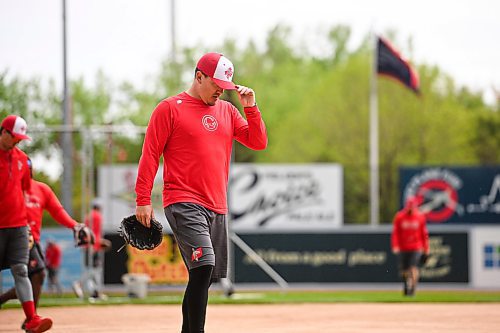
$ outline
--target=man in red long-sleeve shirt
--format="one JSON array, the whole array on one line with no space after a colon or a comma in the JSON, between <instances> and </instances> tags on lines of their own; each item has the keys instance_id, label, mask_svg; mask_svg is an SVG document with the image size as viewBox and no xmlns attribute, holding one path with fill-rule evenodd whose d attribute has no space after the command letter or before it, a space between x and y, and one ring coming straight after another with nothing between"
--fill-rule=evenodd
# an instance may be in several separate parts
<instances>
[{"instance_id":1,"label":"man in red long-sleeve shirt","mask_svg":"<svg viewBox=\"0 0 500 333\"><path fill-rule=\"evenodd\" d=\"M227 200L226 195L233 139L252 149L257 150L265 149L267 145L266 129L256 102L254 91L247 87L235 85L232 81L234 67L230 60L218 53L207 53L198 61L192 85L187 91L164 100L155 108L148 124L136 180L136 216L143 225L149 227L153 212L151 201L151 193L161 154L164 158L163 179L164 183L163 198L164 211L176 239L189 273L189 278L182 305L183 320L182 332L204 332L208 290L212 279L225 278L227 273ZM236 90L246 116L246 121L235 106L220 99L225 89Z\"/></svg>"},{"instance_id":2,"label":"man in red long-sleeve shirt","mask_svg":"<svg viewBox=\"0 0 500 333\"><path fill-rule=\"evenodd\" d=\"M35 307L37 307L46 274L45 273L46 266L40 243L41 230L42 226L43 211L47 210L54 219L61 225L73 231L80 224L70 217L50 187L45 183L31 179L30 189L25 192L25 203L28 220L28 224L33 242L29 252L28 273L32 285ZM16 290L12 288L0 296L0 304L12 299L17 298ZM27 164L32 176L32 162L28 157Z\"/></svg>"},{"instance_id":3,"label":"man in red long-sleeve shirt","mask_svg":"<svg viewBox=\"0 0 500 333\"><path fill-rule=\"evenodd\" d=\"M32 285L28 276L28 266L29 249L27 212L24 200L24 192L30 190L31 180L26 154L15 146L22 140L31 138L26 135L27 125L24 119L15 115L10 115L3 119L0 129L0 246L0 270L10 268L14 281L15 288L26 317L25 328L27 332L38 333L46 331L52 327L52 320L48 318L43 318L37 315L33 295Z\"/></svg>"},{"instance_id":4,"label":"man in red long-sleeve shirt","mask_svg":"<svg viewBox=\"0 0 500 333\"><path fill-rule=\"evenodd\" d=\"M409 296L414 295L419 278L418 266L421 256L429 254L429 246L428 233L426 225L426 220L424 214L419 211L418 206L418 201L414 196L407 199L405 207L395 215L393 223L393 229L391 237L391 245L393 253L399 254L401 274L404 282L404 295Z\"/></svg>"}]
</instances>

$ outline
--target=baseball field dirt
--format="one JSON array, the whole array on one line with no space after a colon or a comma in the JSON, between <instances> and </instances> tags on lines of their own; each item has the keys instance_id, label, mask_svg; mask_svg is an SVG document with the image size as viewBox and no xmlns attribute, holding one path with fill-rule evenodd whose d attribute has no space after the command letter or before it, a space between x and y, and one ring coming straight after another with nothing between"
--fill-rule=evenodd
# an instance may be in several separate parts
<instances>
[{"instance_id":1,"label":"baseball field dirt","mask_svg":"<svg viewBox=\"0 0 500 333\"><path fill-rule=\"evenodd\" d=\"M311 333L324 332L347 333L469 333L485 333L498 332L500 327L500 303L435 304L431 303L350 303L348 304L305 304L249 305L209 305L206 326L206 333ZM179 305L124 305L104 306L91 305L72 307L43 307L38 312L43 316L51 316L54 321L54 326L49 332L57 333L116 332L145 332L149 333L164 332L180 332L181 316ZM23 319L22 309L0 309L0 333L21 332L20 325Z\"/></svg>"}]
</instances>

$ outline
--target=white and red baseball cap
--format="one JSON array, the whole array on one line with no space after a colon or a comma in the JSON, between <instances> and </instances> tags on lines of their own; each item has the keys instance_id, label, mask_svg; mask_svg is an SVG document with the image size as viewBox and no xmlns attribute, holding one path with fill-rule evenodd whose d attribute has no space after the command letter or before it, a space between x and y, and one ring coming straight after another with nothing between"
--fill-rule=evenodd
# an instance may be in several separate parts
<instances>
[{"instance_id":1,"label":"white and red baseball cap","mask_svg":"<svg viewBox=\"0 0 500 333\"><path fill-rule=\"evenodd\" d=\"M18 116L14 115L9 115L2 121L1 126L3 128L10 132L15 138L22 139L26 139L31 140L31 138L27 135L26 134L27 129L27 125L26 121L22 118Z\"/></svg>"},{"instance_id":2,"label":"white and red baseball cap","mask_svg":"<svg viewBox=\"0 0 500 333\"><path fill-rule=\"evenodd\" d=\"M219 53L207 53L200 58L197 64L197 68L210 77L220 88L228 90L232 90L236 89L236 87L232 80L234 73L234 67L231 61L221 54Z\"/></svg>"}]
</instances>

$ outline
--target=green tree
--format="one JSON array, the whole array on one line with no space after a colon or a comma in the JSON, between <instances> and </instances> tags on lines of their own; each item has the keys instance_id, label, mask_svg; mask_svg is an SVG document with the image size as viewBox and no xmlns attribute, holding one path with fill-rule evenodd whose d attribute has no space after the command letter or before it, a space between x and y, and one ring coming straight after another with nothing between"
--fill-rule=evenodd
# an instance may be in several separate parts
<instances>
[{"instance_id":1,"label":"green tree","mask_svg":"<svg viewBox=\"0 0 500 333\"><path fill-rule=\"evenodd\" d=\"M293 37L291 27L278 25L269 31L264 47L260 48L252 40L241 48L234 40L228 39L209 50L219 49L236 64L235 82L254 88L268 129L269 145L267 151L255 152L236 144L235 153L237 162L280 163L338 163L344 167L344 222L349 223L367 223L369 215L369 108L370 80L373 49L368 34L357 47L351 48L351 29L345 25L334 26L321 37L329 52L322 56L315 55L306 39L299 47L292 45ZM420 73L422 96L417 96L396 81L378 77L380 189L381 194L380 221L390 222L399 205L399 168L405 166L446 165L485 165L500 163L500 121L498 109L484 104L480 92L473 92L466 87L457 86L452 77L441 71L438 66L427 64L414 64ZM131 82L112 83L103 72L97 73L95 84L91 86L81 78L71 82L73 121L81 129L97 125L146 126L152 111L161 100L188 88L192 80L197 56L208 50L202 45L181 49L175 60L165 59L158 74L146 88L139 88ZM30 127L34 129L41 124L61 125L61 98L51 81L45 90L38 80L7 79L6 72L0 75L0 111L3 116L15 112L26 118ZM94 157L93 168L105 163L138 163L144 134L132 130L121 132L92 131ZM48 156L59 151L58 133L38 131L26 149L31 154L44 154ZM79 188L83 161L82 150L87 139L75 132L75 204L81 210L82 195L91 195ZM223 98L240 107L235 92L225 91ZM413 47L411 38L402 49L404 54L412 55ZM385 34L397 42L397 32L391 31ZM59 185L57 181L52 184L56 190Z\"/></svg>"}]
</instances>

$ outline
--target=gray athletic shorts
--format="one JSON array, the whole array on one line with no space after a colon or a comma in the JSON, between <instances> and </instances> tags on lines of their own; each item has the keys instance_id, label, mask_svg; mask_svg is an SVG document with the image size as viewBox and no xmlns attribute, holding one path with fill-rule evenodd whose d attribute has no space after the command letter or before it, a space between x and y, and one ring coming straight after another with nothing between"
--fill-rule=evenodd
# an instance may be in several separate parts
<instances>
[{"instance_id":1,"label":"gray athletic shorts","mask_svg":"<svg viewBox=\"0 0 500 333\"><path fill-rule=\"evenodd\" d=\"M29 250L28 229L27 225L22 227L6 228L0 228L0 270L7 269L16 264L28 264Z\"/></svg>"},{"instance_id":2,"label":"gray athletic shorts","mask_svg":"<svg viewBox=\"0 0 500 333\"><path fill-rule=\"evenodd\" d=\"M211 265L215 267L212 274L212 279L226 278L227 274L228 243L227 232L228 234L226 214L218 214L200 205L192 203L176 203L165 207L164 211L178 245L184 261L189 270L198 267L206 265Z\"/></svg>"}]
</instances>

